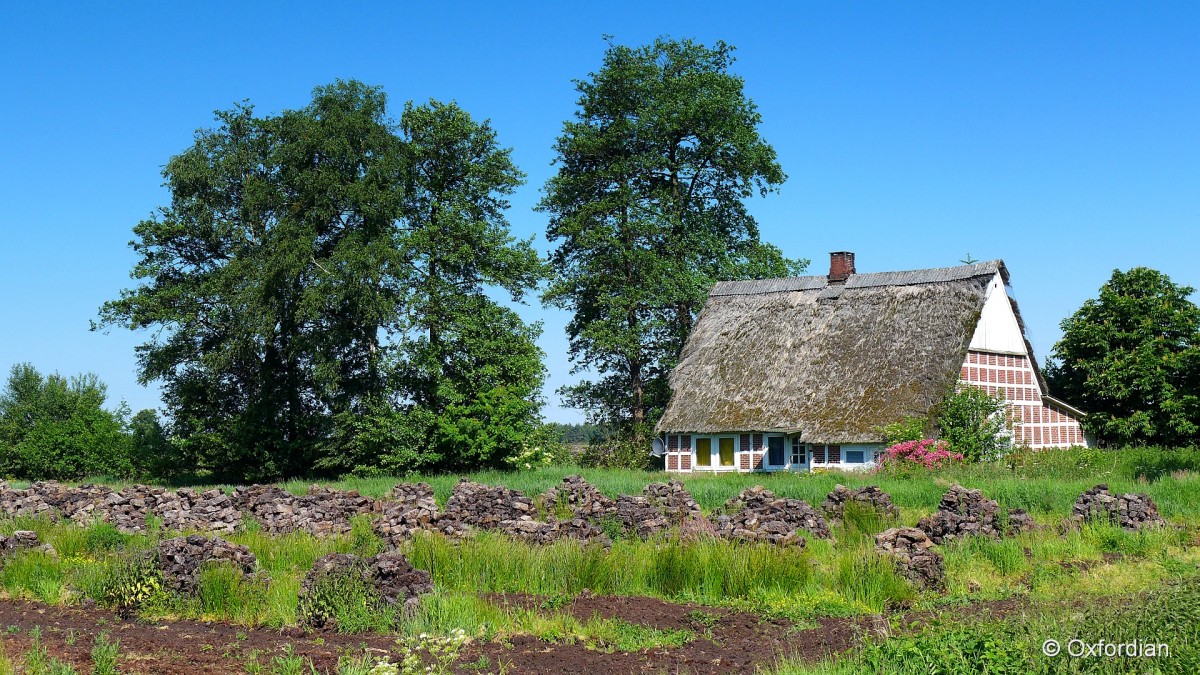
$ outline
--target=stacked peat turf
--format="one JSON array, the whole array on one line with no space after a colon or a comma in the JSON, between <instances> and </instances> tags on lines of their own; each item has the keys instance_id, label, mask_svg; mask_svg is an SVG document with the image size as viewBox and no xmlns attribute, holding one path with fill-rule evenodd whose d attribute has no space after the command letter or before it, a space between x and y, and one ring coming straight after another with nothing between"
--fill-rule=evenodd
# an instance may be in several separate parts
<instances>
[{"instance_id":1,"label":"stacked peat turf","mask_svg":"<svg viewBox=\"0 0 1200 675\"><path fill-rule=\"evenodd\" d=\"M135 533L145 531L147 527L147 516L153 513L158 505L168 500L169 492L163 488L137 484L110 494L94 511L95 515L125 533Z\"/></svg>"},{"instance_id":2,"label":"stacked peat turf","mask_svg":"<svg viewBox=\"0 0 1200 675\"><path fill-rule=\"evenodd\" d=\"M1005 536L1013 536L1023 532L1038 530L1039 527L1030 514L1022 509L1013 509L1007 512L1007 527L1005 532Z\"/></svg>"},{"instance_id":3,"label":"stacked peat turf","mask_svg":"<svg viewBox=\"0 0 1200 675\"><path fill-rule=\"evenodd\" d=\"M603 494L579 475L571 475L565 477L560 485L549 489L541 495L540 500L544 509L552 514L560 504L566 506L575 517L596 521L616 514L616 502Z\"/></svg>"},{"instance_id":4,"label":"stacked peat turf","mask_svg":"<svg viewBox=\"0 0 1200 675\"><path fill-rule=\"evenodd\" d=\"M822 510L831 522L840 522L843 517L846 503L854 503L876 511L885 517L898 518L900 514L898 508L893 503L890 495L879 487L874 485L867 485L859 488L851 489L838 483L833 491L828 494L822 505Z\"/></svg>"},{"instance_id":5,"label":"stacked peat turf","mask_svg":"<svg viewBox=\"0 0 1200 675\"><path fill-rule=\"evenodd\" d=\"M986 498L978 488L969 490L955 483L943 496L937 511L931 516L921 519L918 524L918 528L926 532L934 543L940 544L952 539L976 535L998 538L1003 535L1000 524L1000 509L997 501Z\"/></svg>"},{"instance_id":6,"label":"stacked peat turf","mask_svg":"<svg viewBox=\"0 0 1200 675\"><path fill-rule=\"evenodd\" d=\"M302 581L300 593L300 614L304 623L317 628L336 628L335 616L337 603L374 599L345 597L357 587L369 589L381 602L390 605L401 605L407 610L414 609L419 601L419 596L434 590L429 572L412 567L405 557L397 552L387 552L370 558L364 558L351 554L330 553L318 559Z\"/></svg>"},{"instance_id":7,"label":"stacked peat turf","mask_svg":"<svg viewBox=\"0 0 1200 675\"><path fill-rule=\"evenodd\" d=\"M199 535L192 535L164 540L158 545L158 564L163 576L164 584L167 588L179 593L193 593L198 586L201 567L207 563L217 562L230 564L247 576L254 574L257 563L256 558L247 547L231 543L219 537L210 538Z\"/></svg>"},{"instance_id":8,"label":"stacked peat turf","mask_svg":"<svg viewBox=\"0 0 1200 675\"><path fill-rule=\"evenodd\" d=\"M643 495L649 504L658 509L660 513L674 525L679 525L690 519L698 519L702 517L702 512L700 506L686 489L681 481L671 478L667 483L652 483L643 488Z\"/></svg>"},{"instance_id":9,"label":"stacked peat turf","mask_svg":"<svg viewBox=\"0 0 1200 675\"><path fill-rule=\"evenodd\" d=\"M712 520L719 536L728 539L784 545L804 546L806 542L800 531L806 531L819 538L829 538L830 530L824 517L803 500L780 498L762 486L754 486L743 491L726 502L719 512L713 514Z\"/></svg>"},{"instance_id":10,"label":"stacked peat turf","mask_svg":"<svg viewBox=\"0 0 1200 675\"><path fill-rule=\"evenodd\" d=\"M15 530L11 536L0 535L0 557L7 555L19 550L38 548L40 545L39 537L35 531L25 530Z\"/></svg>"},{"instance_id":11,"label":"stacked peat turf","mask_svg":"<svg viewBox=\"0 0 1200 675\"><path fill-rule=\"evenodd\" d=\"M923 589L940 589L944 587L945 578L943 558L933 547L934 543L923 530L915 528L892 528L876 535L876 552L882 555L890 556L895 562L897 571L917 587Z\"/></svg>"},{"instance_id":12,"label":"stacked peat turf","mask_svg":"<svg viewBox=\"0 0 1200 675\"><path fill-rule=\"evenodd\" d=\"M1127 493L1114 495L1110 494L1106 484L1100 484L1082 493L1074 505L1071 518L1077 522L1108 522L1130 531L1165 526L1165 520L1161 517L1153 500L1146 494Z\"/></svg>"},{"instance_id":13,"label":"stacked peat turf","mask_svg":"<svg viewBox=\"0 0 1200 675\"><path fill-rule=\"evenodd\" d=\"M399 483L392 488L384 499L377 503L377 507L381 512L381 516L373 524L374 531L393 548L403 541L409 539L417 530L435 531L441 517L432 487L427 483Z\"/></svg>"},{"instance_id":14,"label":"stacked peat turf","mask_svg":"<svg viewBox=\"0 0 1200 675\"><path fill-rule=\"evenodd\" d=\"M531 521L537 513L536 508L531 500L520 492L499 486L488 486L476 483L464 478L456 484L448 501L444 519L471 527L483 529L500 529L503 521Z\"/></svg>"},{"instance_id":15,"label":"stacked peat turf","mask_svg":"<svg viewBox=\"0 0 1200 675\"><path fill-rule=\"evenodd\" d=\"M300 529L296 506L296 496L274 485L257 485L235 487L232 495L233 499L243 513L257 522L264 533L273 534L285 533Z\"/></svg>"},{"instance_id":16,"label":"stacked peat turf","mask_svg":"<svg viewBox=\"0 0 1200 675\"><path fill-rule=\"evenodd\" d=\"M153 509L154 514L162 520L163 526L171 530L212 532L222 534L231 534L241 525L242 513L233 497L216 488L200 492L187 488L182 488L175 492L162 495Z\"/></svg>"}]
</instances>

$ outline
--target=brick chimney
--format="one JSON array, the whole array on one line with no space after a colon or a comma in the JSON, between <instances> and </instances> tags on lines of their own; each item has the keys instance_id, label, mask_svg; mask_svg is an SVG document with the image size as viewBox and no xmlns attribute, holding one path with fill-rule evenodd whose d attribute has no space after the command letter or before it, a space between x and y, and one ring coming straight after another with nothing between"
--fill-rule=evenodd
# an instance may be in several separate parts
<instances>
[{"instance_id":1,"label":"brick chimney","mask_svg":"<svg viewBox=\"0 0 1200 675\"><path fill-rule=\"evenodd\" d=\"M849 276L856 273L854 260L855 254L852 252L830 252L830 268L827 280L831 283L844 283Z\"/></svg>"}]
</instances>

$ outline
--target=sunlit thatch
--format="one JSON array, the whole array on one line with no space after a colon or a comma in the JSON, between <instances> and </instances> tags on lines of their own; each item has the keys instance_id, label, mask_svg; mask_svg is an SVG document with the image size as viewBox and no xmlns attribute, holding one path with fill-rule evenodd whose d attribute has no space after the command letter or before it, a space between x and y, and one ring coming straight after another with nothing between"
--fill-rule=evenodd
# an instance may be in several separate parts
<instances>
[{"instance_id":1,"label":"sunlit thatch","mask_svg":"<svg viewBox=\"0 0 1200 675\"><path fill-rule=\"evenodd\" d=\"M1002 260L948 268L853 275L843 284L829 284L825 276L719 283L713 288L671 380L674 395L657 428L661 432L787 431L800 432L806 441L818 443L879 442L879 426L913 415L925 415L956 381L984 303L987 285L997 272L1008 280Z\"/></svg>"}]
</instances>

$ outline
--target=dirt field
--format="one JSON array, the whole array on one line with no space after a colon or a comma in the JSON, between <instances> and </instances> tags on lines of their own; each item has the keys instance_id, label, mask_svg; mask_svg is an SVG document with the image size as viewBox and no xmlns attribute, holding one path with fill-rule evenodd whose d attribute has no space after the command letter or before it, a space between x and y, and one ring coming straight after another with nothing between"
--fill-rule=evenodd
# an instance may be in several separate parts
<instances>
[{"instance_id":1,"label":"dirt field","mask_svg":"<svg viewBox=\"0 0 1200 675\"><path fill-rule=\"evenodd\" d=\"M865 624L847 619L823 619L818 628L796 629L784 621L763 621L754 615L717 608L671 604L653 598L584 596L560 608L580 618L614 618L663 630L686 629L695 632L698 638L680 648L632 652L606 652L603 644L593 649L580 644L560 644L519 636L496 642L467 644L461 651L460 672L480 672L466 667L484 655L495 670L502 663L508 673L654 672L751 673L785 654L813 660L849 648ZM42 641L52 656L75 665L81 673L90 669L90 648L95 634L104 631L121 642L121 672L153 675L243 673L255 653L264 664L291 645L295 654L311 660L320 672L333 672L342 654L395 654L395 637L377 635L345 635L324 631L254 629L220 623L178 621L149 624L121 620L110 611L77 607L54 607L28 601L0 601L0 641L11 658L30 649L30 628L41 627ZM529 607L539 607L543 600L529 596L494 597L499 602Z\"/></svg>"}]
</instances>

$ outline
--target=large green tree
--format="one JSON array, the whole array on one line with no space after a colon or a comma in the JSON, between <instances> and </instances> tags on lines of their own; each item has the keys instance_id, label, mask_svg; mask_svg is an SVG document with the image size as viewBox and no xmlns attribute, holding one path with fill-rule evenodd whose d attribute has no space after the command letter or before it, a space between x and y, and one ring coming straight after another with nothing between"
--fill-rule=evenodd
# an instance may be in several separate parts
<instances>
[{"instance_id":1,"label":"large green tree","mask_svg":"<svg viewBox=\"0 0 1200 675\"><path fill-rule=\"evenodd\" d=\"M579 95L576 117L566 122L556 144L558 172L547 183L539 208L551 216L546 237L557 246L551 255L552 279L543 300L573 313L567 330L575 371L595 373L597 378L566 389L568 403L588 412L591 421L630 431L635 442L641 442L670 397L667 379L712 284L719 280L780 276L801 271L803 262L786 260L777 248L760 242L758 226L744 204L747 197L771 192L786 179L773 150L759 135L760 114L745 93L742 78L730 72L734 48L718 41L712 48L690 41L661 38L649 45L634 48L610 43L600 69L576 84Z\"/></svg>"},{"instance_id":2,"label":"large green tree","mask_svg":"<svg viewBox=\"0 0 1200 675\"><path fill-rule=\"evenodd\" d=\"M404 235L397 241L408 271L400 284L405 312L396 318L395 389L389 401L373 400L365 414L347 422L362 435L344 434L345 450L329 460L340 468L358 471L399 471L435 465L451 468L497 464L517 451L540 421L540 392L545 376L542 354L535 344L541 326L525 324L513 310L494 301L488 293L502 291L513 301L521 301L545 275L544 265L529 241L514 241L505 214L509 197L525 179L487 121L479 123L457 105L432 102L422 105L408 104L401 118L399 131L406 152L400 215Z\"/></svg>"},{"instance_id":3,"label":"large green tree","mask_svg":"<svg viewBox=\"0 0 1200 675\"><path fill-rule=\"evenodd\" d=\"M416 356L401 346L433 303L422 300L433 278L445 281L443 310L451 322L480 295L480 285L504 282L492 273L455 278L428 269L428 233L450 223L422 223L414 209L415 195L431 190L441 171L452 175L478 159L461 156L473 150L423 126L438 124L436 112L474 124L456 105L409 107L400 126L388 117L386 95L379 89L350 80L316 88L309 106L260 118L247 103L217 114L218 127L198 132L193 146L169 161L164 172L172 203L135 227L133 247L139 258L132 275L142 284L103 306L100 324L154 329L151 340L138 348L141 380L161 380L176 447L198 467L234 478L251 479L308 474L318 465L332 471L346 466L337 456L402 421L437 418L442 411L426 405L425 392L408 390L401 374ZM458 214L476 212L494 228L505 224L493 216L517 178L497 170L487 175L472 174L470 186L450 197ZM481 241L449 228L437 247L473 255L484 270L490 257L503 258L514 244L498 234ZM368 443L352 465L378 466L384 446ZM423 145L426 132L448 142L431 150ZM408 460L431 460L426 447L416 446ZM471 354L452 358L508 358L511 354Z\"/></svg>"},{"instance_id":4,"label":"large green tree","mask_svg":"<svg viewBox=\"0 0 1200 675\"><path fill-rule=\"evenodd\" d=\"M126 478L131 472L128 439L124 431L128 411L123 404L113 411L102 408L106 398L106 386L92 373L69 378L54 374L44 376L30 364L16 364L12 369L0 397L0 477L12 477L32 480L66 480L101 474Z\"/></svg>"},{"instance_id":5,"label":"large green tree","mask_svg":"<svg viewBox=\"0 0 1200 675\"><path fill-rule=\"evenodd\" d=\"M1195 289L1173 283L1167 275L1152 269L1140 267L1124 272L1115 269L1111 278L1101 287L1099 297L1087 300L1080 309L1062 322L1063 337L1056 345L1045 370L1051 391L1087 412L1084 427L1108 444L1150 444L1179 445L1200 442L1200 309L1189 299Z\"/></svg>"}]
</instances>

